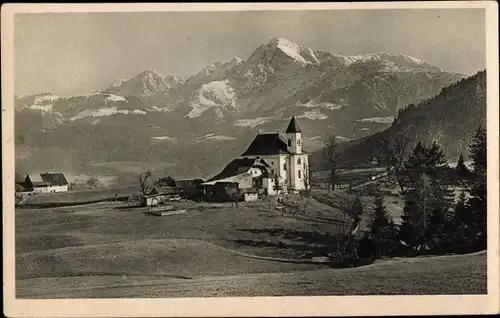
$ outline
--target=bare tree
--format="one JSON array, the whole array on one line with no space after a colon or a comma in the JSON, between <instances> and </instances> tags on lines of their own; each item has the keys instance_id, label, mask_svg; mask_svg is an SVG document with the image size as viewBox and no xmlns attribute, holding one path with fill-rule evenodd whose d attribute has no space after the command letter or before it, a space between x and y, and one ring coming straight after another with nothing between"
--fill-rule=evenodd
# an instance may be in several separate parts
<instances>
[{"instance_id":1,"label":"bare tree","mask_svg":"<svg viewBox=\"0 0 500 318\"><path fill-rule=\"evenodd\" d=\"M329 137L324 146L324 154L329 166L330 171L330 183L331 189L333 192L338 181L338 166L339 162L338 151L337 152L338 145L336 141L336 137L334 136Z\"/></svg>"},{"instance_id":2,"label":"bare tree","mask_svg":"<svg viewBox=\"0 0 500 318\"><path fill-rule=\"evenodd\" d=\"M344 213L342 213L341 226L341 230L337 237L337 250L336 255L340 257L345 260L348 259L358 258L357 251L356 247L354 243L354 237L359 228L361 222L361 218L363 214L363 206L359 196L356 196L354 200L350 204L343 207ZM348 218L350 218L352 222L348 222Z\"/></svg>"},{"instance_id":3,"label":"bare tree","mask_svg":"<svg viewBox=\"0 0 500 318\"><path fill-rule=\"evenodd\" d=\"M230 187L226 189L228 195L231 202L232 207L238 207L239 205L239 201L241 197L241 193L239 189Z\"/></svg>"},{"instance_id":4,"label":"bare tree","mask_svg":"<svg viewBox=\"0 0 500 318\"><path fill-rule=\"evenodd\" d=\"M276 192L278 195L280 191L283 190L283 186L280 180L278 175L274 175L274 179L273 190L276 191Z\"/></svg>"},{"instance_id":5,"label":"bare tree","mask_svg":"<svg viewBox=\"0 0 500 318\"><path fill-rule=\"evenodd\" d=\"M142 196L143 195L147 195L150 191L150 187L148 183L148 179L151 177L152 173L149 169L148 171L139 174L139 182Z\"/></svg>"},{"instance_id":6,"label":"bare tree","mask_svg":"<svg viewBox=\"0 0 500 318\"><path fill-rule=\"evenodd\" d=\"M376 155L378 160L386 163L386 168L389 179L391 172L391 170L394 171L395 176L402 193L404 194L406 190L404 184L404 180L405 162L407 158L408 150L410 143L410 139L405 131L390 138L386 138L381 140L380 146L379 150Z\"/></svg>"},{"instance_id":7,"label":"bare tree","mask_svg":"<svg viewBox=\"0 0 500 318\"><path fill-rule=\"evenodd\" d=\"M86 182L86 184L90 189L94 189L102 186L99 179L95 176L91 176Z\"/></svg>"},{"instance_id":8,"label":"bare tree","mask_svg":"<svg viewBox=\"0 0 500 318\"><path fill-rule=\"evenodd\" d=\"M310 175L309 170L305 165L304 167L304 185L305 189L300 192L301 195L303 199L302 208L304 216L305 216L307 207L310 203L311 194L310 183Z\"/></svg>"}]
</instances>

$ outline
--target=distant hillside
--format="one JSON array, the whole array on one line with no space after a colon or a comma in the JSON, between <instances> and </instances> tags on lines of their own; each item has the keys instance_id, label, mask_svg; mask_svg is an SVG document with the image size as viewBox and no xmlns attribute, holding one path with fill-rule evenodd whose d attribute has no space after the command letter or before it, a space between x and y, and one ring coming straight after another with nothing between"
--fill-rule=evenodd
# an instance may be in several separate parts
<instances>
[{"instance_id":1,"label":"distant hillside","mask_svg":"<svg viewBox=\"0 0 500 318\"><path fill-rule=\"evenodd\" d=\"M348 165L353 164L362 164L368 162L379 146L382 139L388 138L404 131L414 144L419 141L429 143L436 141L443 150L450 161L456 160L461 153L466 157L468 156L468 149L476 129L480 125L486 126L486 71L481 71L474 75L442 89L439 95L415 105L410 105L400 111L392 125L387 129L364 138L343 143L338 146L342 164ZM313 161L317 169L322 169L326 166L319 152L314 155Z\"/></svg>"}]
</instances>

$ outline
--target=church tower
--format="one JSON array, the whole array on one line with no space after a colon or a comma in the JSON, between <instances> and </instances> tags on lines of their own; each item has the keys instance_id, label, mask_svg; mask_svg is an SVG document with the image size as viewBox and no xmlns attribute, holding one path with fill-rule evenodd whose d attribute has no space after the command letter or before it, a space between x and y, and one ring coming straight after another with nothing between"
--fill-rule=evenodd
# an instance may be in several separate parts
<instances>
[{"instance_id":1,"label":"church tower","mask_svg":"<svg viewBox=\"0 0 500 318\"><path fill-rule=\"evenodd\" d=\"M303 144L301 127L300 129L297 119L293 115L286 130L287 142L287 150L291 153L288 157L288 165L290 168L287 172L288 186L291 191L299 191L305 189L308 184L305 180L309 176L308 154L303 152Z\"/></svg>"},{"instance_id":2,"label":"church tower","mask_svg":"<svg viewBox=\"0 0 500 318\"><path fill-rule=\"evenodd\" d=\"M293 154L301 154L302 152L302 142L301 138L302 132L294 115L292 117L288 126L286 130L288 151Z\"/></svg>"}]
</instances>

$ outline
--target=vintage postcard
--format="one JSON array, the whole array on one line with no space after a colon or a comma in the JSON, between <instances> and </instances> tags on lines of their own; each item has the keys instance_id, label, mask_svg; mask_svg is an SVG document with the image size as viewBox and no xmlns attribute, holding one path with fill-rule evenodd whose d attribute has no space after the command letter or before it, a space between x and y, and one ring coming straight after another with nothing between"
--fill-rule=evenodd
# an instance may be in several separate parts
<instances>
[{"instance_id":1,"label":"vintage postcard","mask_svg":"<svg viewBox=\"0 0 500 318\"><path fill-rule=\"evenodd\" d=\"M5 314L10 317L229 316L346 316L432 314L499 313L499 199L498 9L496 1L433 2L176 4L5 4L1 11L4 300Z\"/></svg>"}]
</instances>

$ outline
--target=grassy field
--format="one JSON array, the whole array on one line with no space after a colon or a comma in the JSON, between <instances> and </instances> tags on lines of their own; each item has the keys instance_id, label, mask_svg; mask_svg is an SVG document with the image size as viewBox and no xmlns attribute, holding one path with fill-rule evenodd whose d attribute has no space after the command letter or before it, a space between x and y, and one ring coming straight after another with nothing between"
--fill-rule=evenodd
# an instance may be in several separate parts
<instances>
[{"instance_id":1,"label":"grassy field","mask_svg":"<svg viewBox=\"0 0 500 318\"><path fill-rule=\"evenodd\" d=\"M476 254L381 261L369 266L351 269L323 269L287 272L222 276L169 277L140 275L136 276L118 275L27 279L19 282L17 289L18 297L29 298L94 298L137 297L210 297L233 296L308 296L335 295L426 295L483 294L487 293L486 262L486 252Z\"/></svg>"},{"instance_id":2,"label":"grassy field","mask_svg":"<svg viewBox=\"0 0 500 318\"><path fill-rule=\"evenodd\" d=\"M291 217L269 208L267 202L245 203L236 208L228 204L222 208L208 207L202 212L194 202L177 202L178 208L188 209L185 214L161 217L149 214L145 208L130 207L124 202L107 202L67 207L35 209L16 209L16 284L18 297L44 298L57 297L97 297L212 296L355 294L426 293L480 293L486 289L486 255L454 256L416 260L395 260L355 269L332 269L323 264L294 263L252 258L247 255L273 258L298 259L305 253L321 255L332 241L334 234L338 232L343 218L342 207L353 198L340 192L333 194L317 191L305 215Z\"/></svg>"},{"instance_id":3,"label":"grassy field","mask_svg":"<svg viewBox=\"0 0 500 318\"><path fill-rule=\"evenodd\" d=\"M140 193L140 189L138 185L128 185L122 186L106 187L82 191L72 191L68 192L52 193L33 195L25 198L22 203L26 206L36 206L64 204L70 204L74 205L107 200L117 198L125 198Z\"/></svg>"}]
</instances>

